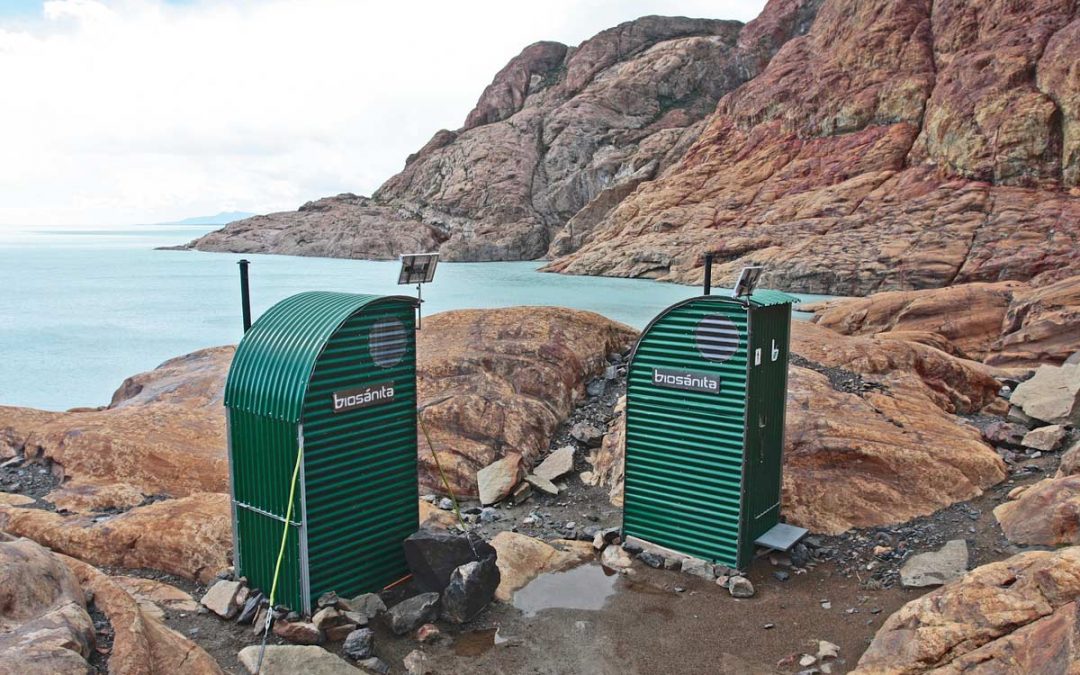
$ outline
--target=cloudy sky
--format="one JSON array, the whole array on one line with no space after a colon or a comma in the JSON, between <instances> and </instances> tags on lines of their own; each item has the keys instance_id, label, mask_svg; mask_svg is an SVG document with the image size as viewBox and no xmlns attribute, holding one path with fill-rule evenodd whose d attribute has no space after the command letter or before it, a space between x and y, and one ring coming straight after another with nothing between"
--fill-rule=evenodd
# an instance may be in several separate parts
<instances>
[{"instance_id":1,"label":"cloudy sky","mask_svg":"<svg viewBox=\"0 0 1080 675\"><path fill-rule=\"evenodd\" d=\"M540 3L476 0L441 1L281 0L0 0L0 81L5 87L0 112L0 227L64 225L113 225L167 221L230 210L261 212L292 209L307 200L344 191L370 194L439 128L457 128L495 72L526 44L548 38L574 45L605 28L648 13L748 20L758 14L765 0L550 0Z\"/></svg>"}]
</instances>

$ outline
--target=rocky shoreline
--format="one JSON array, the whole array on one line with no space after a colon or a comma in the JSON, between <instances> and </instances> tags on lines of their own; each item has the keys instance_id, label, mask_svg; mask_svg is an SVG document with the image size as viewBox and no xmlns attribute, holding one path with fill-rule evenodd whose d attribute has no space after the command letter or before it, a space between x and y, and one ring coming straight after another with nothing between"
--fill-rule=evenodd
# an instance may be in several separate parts
<instances>
[{"instance_id":1,"label":"rocky shoreline","mask_svg":"<svg viewBox=\"0 0 1080 675\"><path fill-rule=\"evenodd\" d=\"M1080 544L1080 522L1075 518L1078 396L1071 363L1007 370L969 360L933 326L933 315L948 327L949 313L922 313L920 332L897 328L859 336L799 322L793 338L783 509L789 521L810 527L815 534L789 554L765 554L741 577L728 570L620 546L622 403L631 330L586 312L526 308L454 312L430 317L421 336L420 400L441 401L426 419L439 455L449 466L464 517L458 522L434 475L421 473L421 513L427 529L471 532L492 544L499 573L493 604L473 619L396 635L388 618L307 627L304 618L283 615L271 643L283 660L296 640L322 640L329 666L354 668L342 640L354 631L371 630L362 640L390 671L549 672L589 659L600 673L631 663L651 673L657 656L632 650L628 661L605 660L564 637L576 623L629 636L639 629L618 619L622 612L659 612L690 636L694 617L677 608L707 603L716 620L750 612L744 638L751 648L702 653L699 668L743 662L770 672L843 672L854 667L871 641L861 672L872 672L891 644L889 617L927 590L907 587L905 575L963 588L964 572L1046 549ZM247 672L240 652L258 642L246 605L258 608L258 589L250 589L235 610L217 605L224 615L248 621L227 623L199 604L228 573L231 544L227 495L219 491L224 446L220 392L232 349L219 347L179 358L124 382L108 406L60 414L0 407L0 530L45 544L105 604L89 599L80 657L110 672L126 672L121 665L189 653L208 672ZM604 593L592 611L559 594L576 575ZM382 594L387 608L428 591L413 582ZM862 310L861 299L817 309L822 318ZM803 624L793 618L820 611L828 629ZM532 615L537 597L558 599L548 612ZM1009 629L991 640L1019 641L1025 631ZM819 641L837 646L837 656L818 655ZM1049 558L1039 564L1068 566L1068 558ZM516 398L524 385L543 394ZM242 583L231 587L231 603L241 596ZM1052 311L1071 317L1067 303ZM494 634L510 640L496 649ZM204 473L182 469L194 461ZM1068 335L1070 323L1052 322ZM138 652L147 641L161 646Z\"/></svg>"}]
</instances>

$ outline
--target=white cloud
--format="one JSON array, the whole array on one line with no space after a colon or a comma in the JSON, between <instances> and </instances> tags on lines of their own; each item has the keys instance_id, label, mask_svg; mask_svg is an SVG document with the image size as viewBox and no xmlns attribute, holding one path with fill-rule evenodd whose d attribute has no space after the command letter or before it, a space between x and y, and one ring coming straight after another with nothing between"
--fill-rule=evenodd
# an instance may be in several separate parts
<instances>
[{"instance_id":1,"label":"white cloud","mask_svg":"<svg viewBox=\"0 0 1080 675\"><path fill-rule=\"evenodd\" d=\"M6 91L0 110L0 223L26 225L152 222L235 209L261 212L294 208L304 201L347 190L369 195L439 128L457 128L493 74L528 43L547 38L574 44L618 22L653 13L748 20L758 13L765 0L594 0L586 3L561 0L529 4L487 0L472 2L362 2L354 0L206 0L176 5L159 0L49 0L35 20L0 18L0 79Z\"/></svg>"}]
</instances>

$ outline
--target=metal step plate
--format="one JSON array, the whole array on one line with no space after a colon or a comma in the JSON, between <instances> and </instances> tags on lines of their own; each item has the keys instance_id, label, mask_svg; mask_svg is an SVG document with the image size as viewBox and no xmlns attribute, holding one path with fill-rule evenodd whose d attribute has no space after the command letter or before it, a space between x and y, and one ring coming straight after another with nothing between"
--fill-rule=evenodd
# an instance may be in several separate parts
<instances>
[{"instance_id":1,"label":"metal step plate","mask_svg":"<svg viewBox=\"0 0 1080 675\"><path fill-rule=\"evenodd\" d=\"M774 526L760 537L755 540L756 545L776 550L787 551L792 547L803 537L809 533L807 529L783 523Z\"/></svg>"}]
</instances>

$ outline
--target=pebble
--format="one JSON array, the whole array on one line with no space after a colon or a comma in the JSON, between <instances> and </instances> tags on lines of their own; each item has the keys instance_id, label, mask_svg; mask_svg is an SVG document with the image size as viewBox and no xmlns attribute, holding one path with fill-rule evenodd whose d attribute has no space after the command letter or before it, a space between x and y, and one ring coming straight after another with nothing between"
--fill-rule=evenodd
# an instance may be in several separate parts
<instances>
[{"instance_id":1,"label":"pebble","mask_svg":"<svg viewBox=\"0 0 1080 675\"><path fill-rule=\"evenodd\" d=\"M438 507L443 510L449 510L453 509L453 501L449 498L444 497L438 501Z\"/></svg>"},{"instance_id":2,"label":"pebble","mask_svg":"<svg viewBox=\"0 0 1080 675\"><path fill-rule=\"evenodd\" d=\"M775 627L775 623L768 623L764 624L763 629L767 630L771 629Z\"/></svg>"},{"instance_id":3,"label":"pebble","mask_svg":"<svg viewBox=\"0 0 1080 675\"><path fill-rule=\"evenodd\" d=\"M832 606L830 602L826 600L827 601L822 601L820 604L822 608L827 610L832 608Z\"/></svg>"},{"instance_id":4,"label":"pebble","mask_svg":"<svg viewBox=\"0 0 1080 675\"><path fill-rule=\"evenodd\" d=\"M779 570L773 572L773 577L782 582L786 581L790 578L790 574L785 571Z\"/></svg>"}]
</instances>

